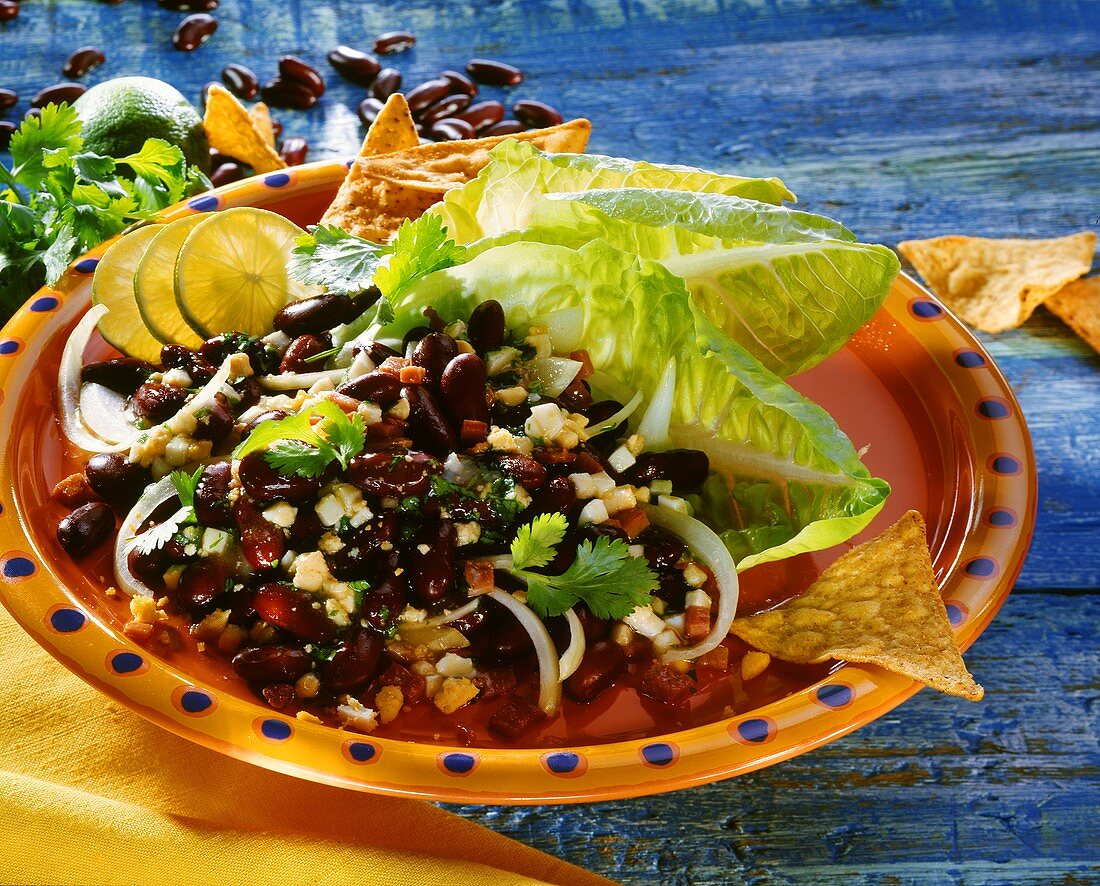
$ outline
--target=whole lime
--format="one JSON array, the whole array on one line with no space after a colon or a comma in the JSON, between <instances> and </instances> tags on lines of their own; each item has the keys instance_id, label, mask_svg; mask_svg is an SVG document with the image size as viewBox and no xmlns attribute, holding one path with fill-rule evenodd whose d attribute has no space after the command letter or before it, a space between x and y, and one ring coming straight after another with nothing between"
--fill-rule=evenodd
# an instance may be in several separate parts
<instances>
[{"instance_id":1,"label":"whole lime","mask_svg":"<svg viewBox=\"0 0 1100 886\"><path fill-rule=\"evenodd\" d=\"M85 150L107 156L120 157L137 152L148 138L159 138L179 147L188 163L206 172L209 168L209 148L200 115L178 90L163 81L145 77L123 77L109 80L92 87L77 100L74 106L82 121Z\"/></svg>"}]
</instances>

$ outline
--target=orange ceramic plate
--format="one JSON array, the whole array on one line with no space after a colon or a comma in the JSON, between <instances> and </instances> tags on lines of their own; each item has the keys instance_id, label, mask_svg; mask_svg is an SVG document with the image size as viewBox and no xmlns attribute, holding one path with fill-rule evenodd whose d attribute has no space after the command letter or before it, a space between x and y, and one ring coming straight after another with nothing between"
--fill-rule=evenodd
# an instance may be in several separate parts
<instances>
[{"instance_id":1,"label":"orange ceramic plate","mask_svg":"<svg viewBox=\"0 0 1100 886\"><path fill-rule=\"evenodd\" d=\"M778 684L758 703L742 692L735 717L712 713L685 728L663 724L635 701L572 713L519 748L444 746L416 729L399 738L360 735L283 716L244 692L219 670L192 659L159 656L124 637L125 603L102 595L110 580L104 560L75 565L60 549L53 534L61 512L47 494L66 457L51 405L61 344L89 303L91 274L107 243L75 263L56 288L38 292L0 335L0 602L59 661L92 685L153 722L203 745L271 769L348 788L452 802L545 803L621 798L673 790L751 771L821 746L886 713L917 691L921 685L874 667L845 665L802 673L801 682ZM1034 522L1037 481L1028 431L1011 390L989 356L965 328L912 279L901 277L876 317L837 355L795 380L796 387L827 408L866 456L869 470L893 484L894 493L863 538L879 533L910 507L922 511L928 523L933 560L959 644L964 650L976 639L1005 600L1022 565ZM164 220L241 205L265 207L304 225L318 220L346 171L342 163L319 163L240 182L164 212ZM839 552L835 549L742 576L756 603L797 593Z\"/></svg>"}]
</instances>

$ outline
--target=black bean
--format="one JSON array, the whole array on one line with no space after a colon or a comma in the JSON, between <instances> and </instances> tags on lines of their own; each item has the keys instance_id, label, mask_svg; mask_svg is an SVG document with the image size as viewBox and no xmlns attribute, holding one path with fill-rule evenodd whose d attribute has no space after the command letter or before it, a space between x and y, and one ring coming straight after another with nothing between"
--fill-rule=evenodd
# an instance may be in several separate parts
<instances>
[{"instance_id":1,"label":"black bean","mask_svg":"<svg viewBox=\"0 0 1100 886\"><path fill-rule=\"evenodd\" d=\"M468 77L464 74L460 72L452 70L446 70L441 73L441 78L446 79L452 86L451 92L464 94L472 98L478 94L478 86Z\"/></svg>"},{"instance_id":2,"label":"black bean","mask_svg":"<svg viewBox=\"0 0 1100 886\"><path fill-rule=\"evenodd\" d=\"M371 93L373 97L384 102L393 94L400 90L402 83L402 74L394 68L386 67L379 72L371 87Z\"/></svg>"},{"instance_id":3,"label":"black bean","mask_svg":"<svg viewBox=\"0 0 1100 886\"><path fill-rule=\"evenodd\" d=\"M159 6L163 8L175 11L184 11L209 12L218 7L219 0L157 0Z\"/></svg>"},{"instance_id":4,"label":"black bean","mask_svg":"<svg viewBox=\"0 0 1100 886\"><path fill-rule=\"evenodd\" d=\"M172 44L177 50L191 52L204 44L217 30L218 24L217 20L214 16L204 13L198 13L186 17L179 24L172 37Z\"/></svg>"},{"instance_id":5,"label":"black bean","mask_svg":"<svg viewBox=\"0 0 1100 886\"><path fill-rule=\"evenodd\" d=\"M457 343L453 338L445 333L431 332L418 341L412 350L411 357L412 364L426 369L424 383L435 390L439 390L444 372L448 365L459 353Z\"/></svg>"},{"instance_id":6,"label":"black bean","mask_svg":"<svg viewBox=\"0 0 1100 886\"><path fill-rule=\"evenodd\" d=\"M357 109L357 113L364 126L370 126L374 121L380 112L383 106L383 102L376 98L372 97L368 97L360 102Z\"/></svg>"},{"instance_id":7,"label":"black bean","mask_svg":"<svg viewBox=\"0 0 1100 886\"><path fill-rule=\"evenodd\" d=\"M448 95L451 86L449 81L439 78L426 81L408 91L405 96L411 112L416 116L431 105Z\"/></svg>"},{"instance_id":8,"label":"black bean","mask_svg":"<svg viewBox=\"0 0 1100 886\"><path fill-rule=\"evenodd\" d=\"M438 141L444 141L470 139L474 138L476 134L474 128L464 120L453 118L447 118L437 122L428 129L428 136Z\"/></svg>"},{"instance_id":9,"label":"black bean","mask_svg":"<svg viewBox=\"0 0 1100 886\"><path fill-rule=\"evenodd\" d=\"M0 151L4 151L8 150L12 136L17 130L16 124L6 121L0 121Z\"/></svg>"},{"instance_id":10,"label":"black bean","mask_svg":"<svg viewBox=\"0 0 1100 886\"><path fill-rule=\"evenodd\" d=\"M19 3L14 0L0 0L0 22L8 21L12 20L18 16L20 9Z\"/></svg>"},{"instance_id":11,"label":"black bean","mask_svg":"<svg viewBox=\"0 0 1100 886\"><path fill-rule=\"evenodd\" d=\"M500 86L514 86L519 84L524 78L523 72L514 66L498 61L486 59L473 59L467 63L466 70L470 77L481 83Z\"/></svg>"},{"instance_id":12,"label":"black bean","mask_svg":"<svg viewBox=\"0 0 1100 886\"><path fill-rule=\"evenodd\" d=\"M259 90L259 81L257 76L252 70L245 66L237 63L232 63L222 68L221 79L227 89L239 98L246 100L251 100L256 96Z\"/></svg>"},{"instance_id":13,"label":"black bean","mask_svg":"<svg viewBox=\"0 0 1100 886\"><path fill-rule=\"evenodd\" d=\"M119 453L100 453L91 457L85 466L85 475L93 491L118 509L128 511L143 493L152 480L149 470L132 462Z\"/></svg>"},{"instance_id":14,"label":"black bean","mask_svg":"<svg viewBox=\"0 0 1100 886\"><path fill-rule=\"evenodd\" d=\"M264 451L255 451L246 455L238 465L238 475L246 493L254 500L263 501L283 499L294 503L303 502L315 495L321 486L321 479L302 477L295 475L284 475L267 462Z\"/></svg>"},{"instance_id":15,"label":"black bean","mask_svg":"<svg viewBox=\"0 0 1100 886\"><path fill-rule=\"evenodd\" d=\"M330 293L324 294L292 302L277 313L273 321L274 329L292 337L310 334L316 335L329 330L347 321L353 308L352 301L346 296Z\"/></svg>"},{"instance_id":16,"label":"black bean","mask_svg":"<svg viewBox=\"0 0 1100 886\"><path fill-rule=\"evenodd\" d=\"M512 111L517 120L529 126L541 128L558 125L563 122L563 117L557 110L542 102L533 100L521 100L514 103Z\"/></svg>"},{"instance_id":17,"label":"black bean","mask_svg":"<svg viewBox=\"0 0 1100 886\"><path fill-rule=\"evenodd\" d=\"M130 395L157 370L153 364L134 358L123 357L101 361L84 365L81 371L81 382L100 384L118 393Z\"/></svg>"},{"instance_id":18,"label":"black bean","mask_svg":"<svg viewBox=\"0 0 1100 886\"><path fill-rule=\"evenodd\" d=\"M310 359L331 348L331 339L327 334L322 336L307 334L295 338L286 349L279 367L280 372L289 373L311 372L323 367L323 361Z\"/></svg>"},{"instance_id":19,"label":"black bean","mask_svg":"<svg viewBox=\"0 0 1100 886\"><path fill-rule=\"evenodd\" d=\"M239 181L245 177L245 171L243 167L235 162L230 161L221 164L210 174L210 181L214 187L219 187Z\"/></svg>"},{"instance_id":20,"label":"black bean","mask_svg":"<svg viewBox=\"0 0 1100 886\"><path fill-rule=\"evenodd\" d=\"M309 142L303 137L299 137L295 136L286 138L280 147L280 154L288 166L297 166L304 163L309 149Z\"/></svg>"},{"instance_id":21,"label":"black bean","mask_svg":"<svg viewBox=\"0 0 1100 886\"><path fill-rule=\"evenodd\" d=\"M232 477L232 471L230 462L219 462L205 467L198 483L194 498L195 515L201 525L213 527L225 528L231 525L231 517L228 501L228 494Z\"/></svg>"},{"instance_id":22,"label":"black bean","mask_svg":"<svg viewBox=\"0 0 1100 886\"><path fill-rule=\"evenodd\" d=\"M357 456L349 462L347 473L349 481L367 493L381 497L394 497L399 498L420 495L430 487L430 477L441 470L441 464L435 459L421 452L407 452L403 458L395 458L393 454L382 452Z\"/></svg>"},{"instance_id":23,"label":"black bean","mask_svg":"<svg viewBox=\"0 0 1100 886\"><path fill-rule=\"evenodd\" d=\"M76 509L61 521L57 530L58 540L67 553L75 557L88 553L108 538L115 528L115 516L110 506L102 502L91 502Z\"/></svg>"},{"instance_id":24,"label":"black bean","mask_svg":"<svg viewBox=\"0 0 1100 886\"><path fill-rule=\"evenodd\" d=\"M455 587L455 570L454 557L457 535L453 522L444 520L434 524L427 524L415 533L405 554L405 560L408 583L423 605L431 605L442 599Z\"/></svg>"},{"instance_id":25,"label":"black bean","mask_svg":"<svg viewBox=\"0 0 1100 886\"><path fill-rule=\"evenodd\" d=\"M345 45L341 45L329 52L327 57L330 64L347 80L362 87L369 87L382 68L375 57Z\"/></svg>"},{"instance_id":26,"label":"black bean","mask_svg":"<svg viewBox=\"0 0 1100 886\"><path fill-rule=\"evenodd\" d=\"M456 119L463 120L471 125L477 133L502 121L505 111L503 104L497 101L484 101L473 105L463 112L455 115Z\"/></svg>"},{"instance_id":27,"label":"black bean","mask_svg":"<svg viewBox=\"0 0 1100 886\"><path fill-rule=\"evenodd\" d=\"M4 88L0 88L0 111L4 111L16 105L18 101L18 94L13 90Z\"/></svg>"},{"instance_id":28,"label":"black bean","mask_svg":"<svg viewBox=\"0 0 1100 886\"><path fill-rule=\"evenodd\" d=\"M67 77L74 78L80 78L94 68L106 61L104 53L95 46L85 46L73 52L62 66L62 74Z\"/></svg>"},{"instance_id":29,"label":"black bean","mask_svg":"<svg viewBox=\"0 0 1100 886\"><path fill-rule=\"evenodd\" d=\"M319 71L307 62L299 57L291 55L287 55L280 58L278 64L279 72L282 78L299 83L307 87L318 97L324 94L325 88L325 82Z\"/></svg>"},{"instance_id":30,"label":"black bean","mask_svg":"<svg viewBox=\"0 0 1100 886\"><path fill-rule=\"evenodd\" d=\"M631 483L638 485L646 485L655 480L668 480L677 488L698 486L705 480L709 471L709 458L703 451L684 449L675 449L657 453L644 453L638 457L637 462L624 473L624 477Z\"/></svg>"},{"instance_id":31,"label":"black bean","mask_svg":"<svg viewBox=\"0 0 1100 886\"><path fill-rule=\"evenodd\" d=\"M51 103L56 104L66 103L73 104L88 88L78 83L59 83L41 90L31 99L31 108L40 109Z\"/></svg>"},{"instance_id":32,"label":"black bean","mask_svg":"<svg viewBox=\"0 0 1100 886\"><path fill-rule=\"evenodd\" d=\"M516 134L526 131L527 127L523 124L514 120L505 120L487 127L480 132L481 136L488 137Z\"/></svg>"},{"instance_id":33,"label":"black bean","mask_svg":"<svg viewBox=\"0 0 1100 886\"><path fill-rule=\"evenodd\" d=\"M415 45L416 39L412 33L406 32L394 31L383 33L377 37L374 44L374 51L380 55L390 55L404 51Z\"/></svg>"},{"instance_id":34,"label":"black bean","mask_svg":"<svg viewBox=\"0 0 1100 886\"><path fill-rule=\"evenodd\" d=\"M434 455L442 457L456 450L458 442L455 432L435 396L425 387L417 385L404 387L401 394L409 403L409 417L407 421L407 431L409 436L419 448Z\"/></svg>"},{"instance_id":35,"label":"black bean","mask_svg":"<svg viewBox=\"0 0 1100 886\"><path fill-rule=\"evenodd\" d=\"M484 354L490 351L498 349L503 344L506 326L504 310L498 301L491 299L478 304L472 311L468 322L467 335L471 344L479 354Z\"/></svg>"},{"instance_id":36,"label":"black bean","mask_svg":"<svg viewBox=\"0 0 1100 886\"><path fill-rule=\"evenodd\" d=\"M264 101L271 106L299 110L307 110L316 105L318 97L309 87L300 82L282 77L277 77L264 84L261 93Z\"/></svg>"},{"instance_id":37,"label":"black bean","mask_svg":"<svg viewBox=\"0 0 1100 886\"><path fill-rule=\"evenodd\" d=\"M420 115L420 122L425 126L430 126L436 122L445 118L456 117L470 105L471 100L469 96L460 93L448 95L426 108Z\"/></svg>"},{"instance_id":38,"label":"black bean","mask_svg":"<svg viewBox=\"0 0 1100 886\"><path fill-rule=\"evenodd\" d=\"M133 412L150 423L157 424L175 415L188 399L188 392L184 389L157 383L146 382L137 388L132 397Z\"/></svg>"}]
</instances>

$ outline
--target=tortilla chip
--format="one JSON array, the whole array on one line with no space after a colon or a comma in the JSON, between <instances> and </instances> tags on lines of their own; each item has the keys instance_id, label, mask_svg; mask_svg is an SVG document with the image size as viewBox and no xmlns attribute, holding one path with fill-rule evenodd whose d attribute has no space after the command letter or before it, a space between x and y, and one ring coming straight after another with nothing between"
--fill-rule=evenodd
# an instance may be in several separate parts
<instances>
[{"instance_id":1,"label":"tortilla chip","mask_svg":"<svg viewBox=\"0 0 1100 886\"><path fill-rule=\"evenodd\" d=\"M898 251L911 262L937 296L968 323L984 332L995 333L1020 326L1041 303L1068 283L1086 274L1091 266L1097 236L1091 232L1082 232L1062 238L1042 240L1005 239L1001 240L952 235L925 240L908 241L898 244Z\"/></svg>"},{"instance_id":2,"label":"tortilla chip","mask_svg":"<svg viewBox=\"0 0 1100 886\"><path fill-rule=\"evenodd\" d=\"M830 565L804 594L775 609L735 620L730 631L754 647L780 659L798 663L817 663L831 659L874 664L907 676L947 693L976 701L984 697L984 690L972 678L961 657L933 574L924 521L919 513L911 510L882 535L847 552Z\"/></svg>"},{"instance_id":3,"label":"tortilla chip","mask_svg":"<svg viewBox=\"0 0 1100 886\"><path fill-rule=\"evenodd\" d=\"M359 154L360 158L383 155L416 147L420 142L410 110L403 94L394 92L389 98L369 128Z\"/></svg>"},{"instance_id":4,"label":"tortilla chip","mask_svg":"<svg viewBox=\"0 0 1100 886\"><path fill-rule=\"evenodd\" d=\"M360 237L382 243L393 235L405 220L418 218L428 207L441 200L448 190L459 187L474 178L487 163L490 149L508 139L530 141L543 151L579 153L586 147L591 125L588 120L578 119L554 127L503 136L425 144L377 157L360 157L355 160L336 197L322 219L322 223L336 225Z\"/></svg>"},{"instance_id":5,"label":"tortilla chip","mask_svg":"<svg viewBox=\"0 0 1100 886\"><path fill-rule=\"evenodd\" d=\"M1100 353L1100 277L1093 277L1072 282L1046 300L1045 306L1060 318L1096 351Z\"/></svg>"},{"instance_id":6,"label":"tortilla chip","mask_svg":"<svg viewBox=\"0 0 1100 886\"><path fill-rule=\"evenodd\" d=\"M264 102L259 101L248 110L249 115L255 123L267 144L274 147L275 143L275 132L273 122L268 107Z\"/></svg>"},{"instance_id":7,"label":"tortilla chip","mask_svg":"<svg viewBox=\"0 0 1100 886\"><path fill-rule=\"evenodd\" d=\"M251 166L255 173L264 173L286 168L287 164L273 148L273 137L270 142L261 127L249 112L228 90L217 84L212 84L208 91L203 124L210 146L219 152Z\"/></svg>"}]
</instances>

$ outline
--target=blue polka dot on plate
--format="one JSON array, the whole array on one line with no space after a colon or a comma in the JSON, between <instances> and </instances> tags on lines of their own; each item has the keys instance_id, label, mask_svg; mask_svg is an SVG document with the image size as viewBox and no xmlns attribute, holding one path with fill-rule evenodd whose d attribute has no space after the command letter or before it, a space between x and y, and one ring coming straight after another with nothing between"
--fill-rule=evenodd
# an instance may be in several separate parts
<instances>
[{"instance_id":1,"label":"blue polka dot on plate","mask_svg":"<svg viewBox=\"0 0 1100 886\"><path fill-rule=\"evenodd\" d=\"M964 570L968 577L982 579L993 577L998 571L997 563L990 557L978 557L971 560L965 565Z\"/></svg>"},{"instance_id":2,"label":"blue polka dot on plate","mask_svg":"<svg viewBox=\"0 0 1100 886\"><path fill-rule=\"evenodd\" d=\"M949 621L952 626L959 626L965 619L965 614L959 606L953 603L946 603L945 608Z\"/></svg>"},{"instance_id":3,"label":"blue polka dot on plate","mask_svg":"<svg viewBox=\"0 0 1100 886\"><path fill-rule=\"evenodd\" d=\"M43 296L30 303L30 310L33 312L39 312L41 313L53 311L58 307L59 302L56 297L48 296Z\"/></svg>"},{"instance_id":4,"label":"blue polka dot on plate","mask_svg":"<svg viewBox=\"0 0 1100 886\"><path fill-rule=\"evenodd\" d=\"M263 178L263 182L265 186L273 188L281 188L285 187L290 183L291 179L289 174L280 172L268 175Z\"/></svg>"},{"instance_id":5,"label":"blue polka dot on plate","mask_svg":"<svg viewBox=\"0 0 1100 886\"><path fill-rule=\"evenodd\" d=\"M440 760L441 768L449 774L458 775L466 775L473 771L477 764L477 758L473 755L468 753L454 752L443 754Z\"/></svg>"},{"instance_id":6,"label":"blue polka dot on plate","mask_svg":"<svg viewBox=\"0 0 1100 886\"><path fill-rule=\"evenodd\" d=\"M293 727L288 723L284 721L276 719L264 719L260 726L260 732L264 737L273 741L284 741L290 738L293 732Z\"/></svg>"},{"instance_id":7,"label":"blue polka dot on plate","mask_svg":"<svg viewBox=\"0 0 1100 886\"><path fill-rule=\"evenodd\" d=\"M84 627L88 618L78 610L66 607L60 607L53 610L49 616L49 625L56 631L60 633L74 633Z\"/></svg>"},{"instance_id":8,"label":"blue polka dot on plate","mask_svg":"<svg viewBox=\"0 0 1100 886\"><path fill-rule=\"evenodd\" d=\"M203 712L209 708L213 702L210 696L206 693L195 690L190 690L183 693L180 699L180 705L186 712L194 714Z\"/></svg>"},{"instance_id":9,"label":"blue polka dot on plate","mask_svg":"<svg viewBox=\"0 0 1100 886\"><path fill-rule=\"evenodd\" d=\"M347 754L355 763L366 763L371 761L375 757L377 752L374 745L364 742L358 741L351 741L347 743Z\"/></svg>"},{"instance_id":10,"label":"blue polka dot on plate","mask_svg":"<svg viewBox=\"0 0 1100 886\"><path fill-rule=\"evenodd\" d=\"M910 310L915 317L922 320L931 320L938 319L943 316L944 312L942 308L932 301L921 299L914 299L910 304Z\"/></svg>"},{"instance_id":11,"label":"blue polka dot on plate","mask_svg":"<svg viewBox=\"0 0 1100 886\"><path fill-rule=\"evenodd\" d=\"M958 365L964 368L971 369L982 367L986 365L986 360L984 356L977 351L971 350L961 350L955 354L955 360Z\"/></svg>"},{"instance_id":12,"label":"blue polka dot on plate","mask_svg":"<svg viewBox=\"0 0 1100 886\"><path fill-rule=\"evenodd\" d=\"M219 207L220 201L217 195L205 195L194 198L188 202L188 206L192 209L198 212L209 212L217 210Z\"/></svg>"},{"instance_id":13,"label":"blue polka dot on plate","mask_svg":"<svg viewBox=\"0 0 1100 886\"><path fill-rule=\"evenodd\" d=\"M984 418L993 420L1002 419L1008 417L1010 413L1008 405L1002 400L998 398L986 398L979 401L977 405L977 411L980 416Z\"/></svg>"},{"instance_id":14,"label":"blue polka dot on plate","mask_svg":"<svg viewBox=\"0 0 1100 886\"><path fill-rule=\"evenodd\" d=\"M828 684L817 689L815 693L816 700L826 707L837 709L845 707L850 704L853 698L853 691L850 686L843 684Z\"/></svg>"},{"instance_id":15,"label":"blue polka dot on plate","mask_svg":"<svg viewBox=\"0 0 1100 886\"><path fill-rule=\"evenodd\" d=\"M95 270L98 264L99 260L95 258L88 258L78 261L74 266L76 271L83 274L92 274Z\"/></svg>"},{"instance_id":16,"label":"blue polka dot on plate","mask_svg":"<svg viewBox=\"0 0 1100 886\"><path fill-rule=\"evenodd\" d=\"M644 761L651 766L662 767L669 765L675 761L677 756L674 748L670 745L666 743L654 743L642 747L641 751L641 755Z\"/></svg>"},{"instance_id":17,"label":"blue polka dot on plate","mask_svg":"<svg viewBox=\"0 0 1100 886\"><path fill-rule=\"evenodd\" d=\"M776 732L776 724L769 718L751 718L736 724L736 733L735 738L742 743L753 744L762 744L774 739Z\"/></svg>"},{"instance_id":18,"label":"blue polka dot on plate","mask_svg":"<svg viewBox=\"0 0 1100 886\"><path fill-rule=\"evenodd\" d=\"M34 574L36 570L34 562L27 557L16 555L5 559L3 563L2 573L4 578L12 580L26 578Z\"/></svg>"},{"instance_id":19,"label":"blue polka dot on plate","mask_svg":"<svg viewBox=\"0 0 1100 886\"><path fill-rule=\"evenodd\" d=\"M20 349L20 342L10 339L7 339L0 341L0 356L9 356L18 353Z\"/></svg>"},{"instance_id":20,"label":"blue polka dot on plate","mask_svg":"<svg viewBox=\"0 0 1100 886\"><path fill-rule=\"evenodd\" d=\"M1006 509L997 508L990 511L987 516L987 523L993 527L1002 528L1006 528L1014 526L1016 522L1016 517L1014 513Z\"/></svg>"},{"instance_id":21,"label":"blue polka dot on plate","mask_svg":"<svg viewBox=\"0 0 1100 886\"><path fill-rule=\"evenodd\" d=\"M1019 474L1022 469L1021 464L1018 459L1010 455L1002 454L991 457L989 461L989 468L995 473L1008 476Z\"/></svg>"},{"instance_id":22,"label":"blue polka dot on plate","mask_svg":"<svg viewBox=\"0 0 1100 886\"><path fill-rule=\"evenodd\" d=\"M118 674L130 674L140 669L144 664L144 659L139 655L132 652L127 651L114 654L111 658L111 667Z\"/></svg>"}]
</instances>

